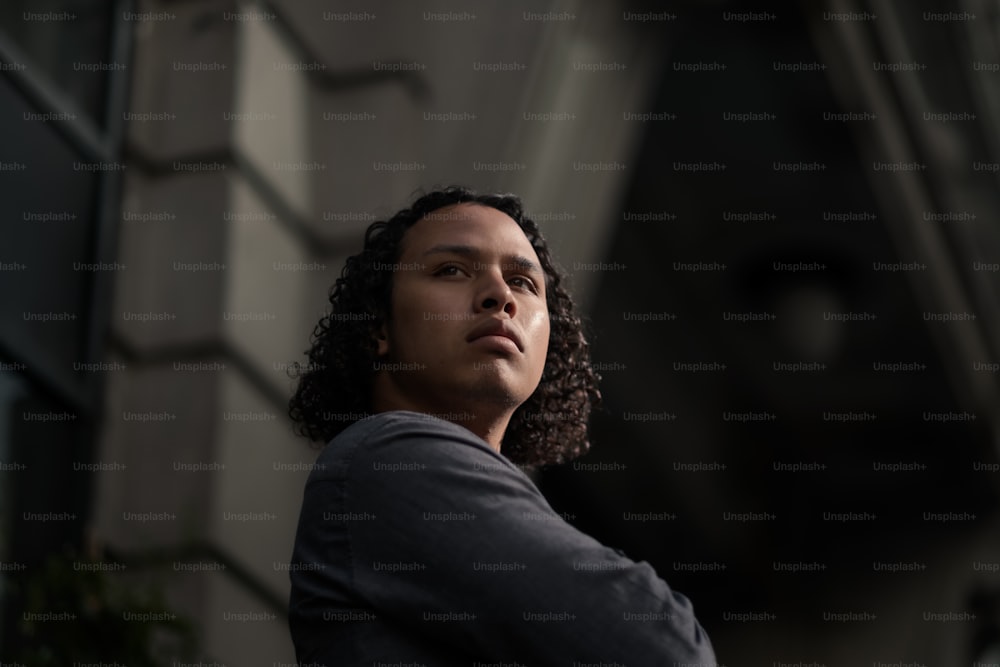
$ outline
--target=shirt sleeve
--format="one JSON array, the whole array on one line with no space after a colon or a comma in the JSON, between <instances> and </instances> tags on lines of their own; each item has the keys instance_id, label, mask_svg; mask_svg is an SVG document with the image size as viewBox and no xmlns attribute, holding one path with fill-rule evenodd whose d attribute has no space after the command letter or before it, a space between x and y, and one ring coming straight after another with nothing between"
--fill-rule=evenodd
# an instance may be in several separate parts
<instances>
[{"instance_id":1,"label":"shirt sleeve","mask_svg":"<svg viewBox=\"0 0 1000 667\"><path fill-rule=\"evenodd\" d=\"M387 619L468 653L528 665L567 665L600 662L631 667L680 664L707 667L716 665L712 644L695 617L688 598L672 591L647 562L637 563L579 531L557 515L525 473L465 429L439 420L387 420L361 443L351 461L343 497L346 511L374 518L350 523L349 536L353 593Z\"/></svg>"}]
</instances>

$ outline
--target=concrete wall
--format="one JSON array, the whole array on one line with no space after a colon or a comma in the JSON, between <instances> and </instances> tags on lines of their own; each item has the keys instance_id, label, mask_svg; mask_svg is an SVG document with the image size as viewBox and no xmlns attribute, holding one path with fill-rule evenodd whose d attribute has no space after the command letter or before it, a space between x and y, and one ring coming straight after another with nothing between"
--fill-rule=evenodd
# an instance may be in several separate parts
<instances>
[{"instance_id":1,"label":"concrete wall","mask_svg":"<svg viewBox=\"0 0 1000 667\"><path fill-rule=\"evenodd\" d=\"M455 183L522 194L565 265L599 259L612 204L629 176L627 170L590 169L582 163L627 164L639 129L632 124L606 121L627 104L642 105L655 72L656 50L618 19L616 3L589 10L571 2L561 20L538 20L540 9L526 2L494 5L447 20L415 3L381 3L332 12L323 2L244 6L215 1L195 3L142 3L141 11L166 12L167 18L137 23L131 110L138 115L127 132L130 166L123 198L118 260L126 265L115 296L112 355L127 367L110 378L99 457L127 465L125 471L102 473L98 486L94 525L98 538L125 557L160 556L152 571L166 584L172 602L201 628L205 656L232 666L295 661L283 613L288 590L285 562L290 555L303 484L316 451L294 436L284 410L293 386L286 373L288 362L300 358L346 256L356 251L366 224L407 204L417 188ZM598 60L628 66L629 77L579 67ZM394 62L413 68L401 75L390 71Z\"/></svg>"}]
</instances>

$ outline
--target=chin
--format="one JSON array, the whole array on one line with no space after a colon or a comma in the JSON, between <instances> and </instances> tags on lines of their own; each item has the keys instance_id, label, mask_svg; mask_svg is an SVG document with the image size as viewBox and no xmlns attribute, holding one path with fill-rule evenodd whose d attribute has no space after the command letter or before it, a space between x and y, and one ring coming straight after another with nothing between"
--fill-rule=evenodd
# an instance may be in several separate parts
<instances>
[{"instance_id":1,"label":"chin","mask_svg":"<svg viewBox=\"0 0 1000 667\"><path fill-rule=\"evenodd\" d=\"M475 403L482 403L510 408L515 408L526 400L524 392L497 377L488 379L480 375L477 381L458 390L464 395L464 400Z\"/></svg>"}]
</instances>

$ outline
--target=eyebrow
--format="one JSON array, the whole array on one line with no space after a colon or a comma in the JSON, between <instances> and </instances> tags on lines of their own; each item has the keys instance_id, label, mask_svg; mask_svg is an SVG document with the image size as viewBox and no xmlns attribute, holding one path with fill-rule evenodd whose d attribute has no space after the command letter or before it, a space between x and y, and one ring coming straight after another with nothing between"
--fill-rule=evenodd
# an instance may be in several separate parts
<instances>
[{"instance_id":1,"label":"eyebrow","mask_svg":"<svg viewBox=\"0 0 1000 667\"><path fill-rule=\"evenodd\" d=\"M443 244L436 245L424 251L423 257L434 254L454 254L471 258L481 257L482 253L478 248L466 245ZM540 275L545 275L544 272L536 262L522 255L516 254L508 255L503 258L504 262L516 265L520 269L534 272Z\"/></svg>"}]
</instances>

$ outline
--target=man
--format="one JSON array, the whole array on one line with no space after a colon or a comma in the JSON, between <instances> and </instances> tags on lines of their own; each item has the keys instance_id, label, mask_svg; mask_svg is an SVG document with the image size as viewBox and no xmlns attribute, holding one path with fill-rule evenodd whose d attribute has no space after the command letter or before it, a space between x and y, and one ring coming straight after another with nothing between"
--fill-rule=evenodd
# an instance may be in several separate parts
<instances>
[{"instance_id":1,"label":"man","mask_svg":"<svg viewBox=\"0 0 1000 667\"><path fill-rule=\"evenodd\" d=\"M580 532L558 517L520 467L562 462L587 451L587 418L600 397L580 321L543 238L516 198L451 188L429 193L387 221L370 226L361 254L349 258L331 293L331 313L320 321L289 412L304 435L327 443L307 483L291 567L290 625L299 663L334 665L577 665L591 663L627 665L715 665L712 647L685 597L671 591L647 563L636 563Z\"/></svg>"}]
</instances>

